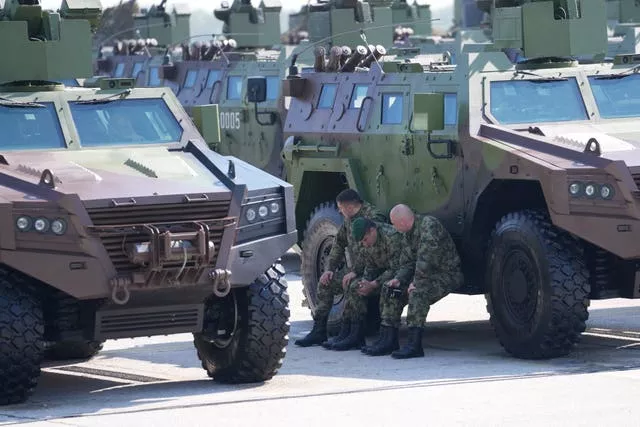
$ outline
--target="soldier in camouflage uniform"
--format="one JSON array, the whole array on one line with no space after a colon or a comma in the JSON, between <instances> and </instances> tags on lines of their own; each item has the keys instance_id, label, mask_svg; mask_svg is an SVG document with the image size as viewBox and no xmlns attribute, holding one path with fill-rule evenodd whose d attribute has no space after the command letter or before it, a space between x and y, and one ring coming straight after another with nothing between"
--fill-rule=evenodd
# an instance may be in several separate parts
<instances>
[{"instance_id":1,"label":"soldier in camouflage uniform","mask_svg":"<svg viewBox=\"0 0 640 427\"><path fill-rule=\"evenodd\" d=\"M361 242L363 247L364 270L361 279L350 281L346 296L346 310L347 316L343 316L343 324L350 320L351 326L350 334L345 338L334 343L331 349L338 350L346 350L354 348L361 348L364 344L365 319L367 312L367 298L378 297L381 289L386 282L394 277L399 267L398 262L400 258L396 255L402 250L403 241L402 234L398 232L388 224L375 222L365 218L357 218L352 225L352 234L355 241Z\"/></svg>"},{"instance_id":2,"label":"soldier in camouflage uniform","mask_svg":"<svg viewBox=\"0 0 640 427\"><path fill-rule=\"evenodd\" d=\"M377 208L362 200L358 192L352 189L345 189L336 198L337 207L345 219L339 229L329 255L325 271L320 278L317 288L318 305L315 312L313 329L303 338L296 341L296 345L305 347L317 344L321 344L328 349L337 339L343 339L349 335L350 329L350 322L342 322L342 329L337 337L327 340L327 320L334 300L334 296L343 292L349 282L362 275L364 268L360 253L362 249L358 243L353 240L351 229L353 221L358 218L368 218L385 223L387 219ZM346 261L347 252L352 265L348 267Z\"/></svg>"},{"instance_id":3,"label":"soldier in camouflage uniform","mask_svg":"<svg viewBox=\"0 0 640 427\"><path fill-rule=\"evenodd\" d=\"M407 205L396 205L390 213L391 221L395 228L404 235L404 249L399 262L401 266L389 286L401 289L409 276L414 278L407 288L408 296L408 306L407 323L409 328L408 343L402 349L392 352L392 357L400 359L424 356L422 344L422 332L430 306L461 286L463 282L460 257L449 233L435 217L424 215L415 215ZM382 323L394 327L399 326L403 306L401 299L383 307Z\"/></svg>"}]
</instances>

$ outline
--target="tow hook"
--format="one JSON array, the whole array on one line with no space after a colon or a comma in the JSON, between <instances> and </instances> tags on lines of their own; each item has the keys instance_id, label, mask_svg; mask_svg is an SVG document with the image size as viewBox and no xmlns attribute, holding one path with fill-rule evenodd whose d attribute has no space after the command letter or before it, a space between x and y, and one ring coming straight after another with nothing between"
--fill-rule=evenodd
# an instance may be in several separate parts
<instances>
[{"instance_id":1,"label":"tow hook","mask_svg":"<svg viewBox=\"0 0 640 427\"><path fill-rule=\"evenodd\" d=\"M126 305L130 298L130 294L129 285L131 284L131 280L127 278L122 277L118 277L111 280L112 292L111 297L114 303L121 305Z\"/></svg>"},{"instance_id":2,"label":"tow hook","mask_svg":"<svg viewBox=\"0 0 640 427\"><path fill-rule=\"evenodd\" d=\"M230 281L231 271L224 269L216 269L210 273L210 277L213 282L213 291L216 296L221 298L227 296L231 289L231 285Z\"/></svg>"}]
</instances>

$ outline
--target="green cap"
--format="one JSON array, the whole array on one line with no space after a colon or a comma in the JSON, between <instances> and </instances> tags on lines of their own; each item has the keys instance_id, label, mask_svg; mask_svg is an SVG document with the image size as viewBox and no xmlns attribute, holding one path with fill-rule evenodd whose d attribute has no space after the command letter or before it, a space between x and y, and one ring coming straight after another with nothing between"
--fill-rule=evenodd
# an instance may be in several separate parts
<instances>
[{"instance_id":1,"label":"green cap","mask_svg":"<svg viewBox=\"0 0 640 427\"><path fill-rule=\"evenodd\" d=\"M356 242L360 242L364 237L366 233L370 227L370 223L366 219L362 217L357 217L352 223L352 235Z\"/></svg>"}]
</instances>

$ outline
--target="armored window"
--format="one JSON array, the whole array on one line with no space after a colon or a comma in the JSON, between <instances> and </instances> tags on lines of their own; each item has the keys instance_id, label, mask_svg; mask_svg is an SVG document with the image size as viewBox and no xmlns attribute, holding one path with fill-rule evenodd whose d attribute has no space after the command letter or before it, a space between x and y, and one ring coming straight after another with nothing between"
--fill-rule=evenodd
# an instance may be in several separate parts
<instances>
[{"instance_id":1,"label":"armored window","mask_svg":"<svg viewBox=\"0 0 640 427\"><path fill-rule=\"evenodd\" d=\"M227 100L240 100L242 91L242 82L243 76L230 76L227 80Z\"/></svg>"},{"instance_id":2,"label":"armored window","mask_svg":"<svg viewBox=\"0 0 640 427\"><path fill-rule=\"evenodd\" d=\"M350 109L357 109L361 107L363 101L367 94L368 90L368 85L359 84L354 86L349 106Z\"/></svg>"},{"instance_id":3,"label":"armored window","mask_svg":"<svg viewBox=\"0 0 640 427\"><path fill-rule=\"evenodd\" d=\"M330 108L333 106L336 93L337 85L335 84L323 84L321 92L317 106L318 109L325 109Z\"/></svg>"},{"instance_id":4,"label":"armored window","mask_svg":"<svg viewBox=\"0 0 640 427\"><path fill-rule=\"evenodd\" d=\"M398 124L402 123L403 117L403 95L399 93L387 93L382 95L382 111L381 124Z\"/></svg>"},{"instance_id":5,"label":"armored window","mask_svg":"<svg viewBox=\"0 0 640 427\"><path fill-rule=\"evenodd\" d=\"M213 88L214 84L218 81L220 80L220 78L221 72L217 70L210 70L208 74L206 84L206 88L209 89Z\"/></svg>"},{"instance_id":6,"label":"armored window","mask_svg":"<svg viewBox=\"0 0 640 427\"><path fill-rule=\"evenodd\" d=\"M601 117L606 119L619 118L640 117L640 79L638 74L628 74L621 76L616 76L616 78L609 78L605 75L599 76L589 76L589 82Z\"/></svg>"},{"instance_id":7,"label":"armored window","mask_svg":"<svg viewBox=\"0 0 640 427\"><path fill-rule=\"evenodd\" d=\"M554 122L588 120L586 109L575 78L557 80L542 80L494 81L490 83L490 111L497 121L504 124Z\"/></svg>"},{"instance_id":8,"label":"armored window","mask_svg":"<svg viewBox=\"0 0 640 427\"><path fill-rule=\"evenodd\" d=\"M140 62L136 62L134 65L133 69L132 76L134 79L137 78L138 74L142 71L143 65L144 64Z\"/></svg>"},{"instance_id":9,"label":"armored window","mask_svg":"<svg viewBox=\"0 0 640 427\"><path fill-rule=\"evenodd\" d=\"M167 143L180 141L183 129L163 99L154 98L152 99L130 99L98 104L83 104L76 102L69 103L74 123L78 132L80 143L83 147L153 144Z\"/></svg>"},{"instance_id":10,"label":"armored window","mask_svg":"<svg viewBox=\"0 0 640 427\"><path fill-rule=\"evenodd\" d=\"M152 87L156 87L161 85L162 82L159 75L159 68L157 67L151 67L149 71L148 81L148 85Z\"/></svg>"},{"instance_id":11,"label":"armored window","mask_svg":"<svg viewBox=\"0 0 640 427\"><path fill-rule=\"evenodd\" d=\"M453 126L457 125L457 116L458 112L457 103L457 93L444 93L444 126Z\"/></svg>"},{"instance_id":12,"label":"armored window","mask_svg":"<svg viewBox=\"0 0 640 427\"><path fill-rule=\"evenodd\" d=\"M123 63L118 63L114 72L114 76L112 77L119 78L123 77L125 66L125 64Z\"/></svg>"},{"instance_id":13,"label":"armored window","mask_svg":"<svg viewBox=\"0 0 640 427\"><path fill-rule=\"evenodd\" d=\"M184 81L184 88L193 88L195 85L198 74L198 70L188 70Z\"/></svg>"},{"instance_id":14,"label":"armored window","mask_svg":"<svg viewBox=\"0 0 640 427\"><path fill-rule=\"evenodd\" d=\"M80 86L77 81L76 79L64 79L60 81L66 86L69 87L78 87Z\"/></svg>"},{"instance_id":15,"label":"armored window","mask_svg":"<svg viewBox=\"0 0 640 427\"><path fill-rule=\"evenodd\" d=\"M32 107L20 104L20 108L14 108L19 104L0 105L0 127L2 134L0 145L0 150L22 150L62 148L66 146L54 104L47 101L47 103L39 103Z\"/></svg>"},{"instance_id":16,"label":"armored window","mask_svg":"<svg viewBox=\"0 0 640 427\"><path fill-rule=\"evenodd\" d=\"M270 76L266 78L266 100L275 100L278 98L279 86L279 76Z\"/></svg>"}]
</instances>

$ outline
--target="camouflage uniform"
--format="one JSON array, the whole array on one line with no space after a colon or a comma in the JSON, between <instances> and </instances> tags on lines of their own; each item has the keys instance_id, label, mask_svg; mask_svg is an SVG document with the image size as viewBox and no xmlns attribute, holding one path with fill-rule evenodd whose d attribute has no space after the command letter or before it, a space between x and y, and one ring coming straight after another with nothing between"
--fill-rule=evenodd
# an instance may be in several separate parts
<instances>
[{"instance_id":1,"label":"camouflage uniform","mask_svg":"<svg viewBox=\"0 0 640 427\"><path fill-rule=\"evenodd\" d=\"M368 218L377 222L386 222L386 217L376 207L364 201L359 212L350 219L345 219L338 231L327 261L327 270L334 272L333 278L325 285L318 283L317 288L317 303L315 318L321 318L328 315L333 304L334 296L343 292L342 285L342 278L349 272L353 271L358 277L362 276L365 268L361 253L364 248L359 243L354 241L352 234L351 227L352 222L357 218L361 217ZM346 256L347 252L352 265L349 269L345 264ZM346 266L340 268L341 264ZM347 308L345 305L345 314Z\"/></svg>"},{"instance_id":2,"label":"camouflage uniform","mask_svg":"<svg viewBox=\"0 0 640 427\"><path fill-rule=\"evenodd\" d=\"M413 271L400 270L399 275L402 280L413 272L413 282L416 289L411 293L408 299L408 308L407 323L409 327L423 327L431 305L464 284L460 258L455 245L450 235L440 222L436 218L429 216L417 216L413 228L405 234L406 245L412 249L412 253L415 254L415 262ZM408 255L405 251L404 261Z\"/></svg>"},{"instance_id":3,"label":"camouflage uniform","mask_svg":"<svg viewBox=\"0 0 640 427\"><path fill-rule=\"evenodd\" d=\"M363 248L365 268L362 275L364 280L371 281L375 280L379 285L377 289L366 297L360 296L357 292L357 287L359 279L351 282L347 294L346 304L349 310L349 318L353 320L363 319L366 315L367 309L367 302L366 298L380 295L380 291L383 285L394 277L399 267L400 254L403 246L403 238L402 233L397 232L390 224L377 223L377 236L376 243L372 246L368 248Z\"/></svg>"}]
</instances>

